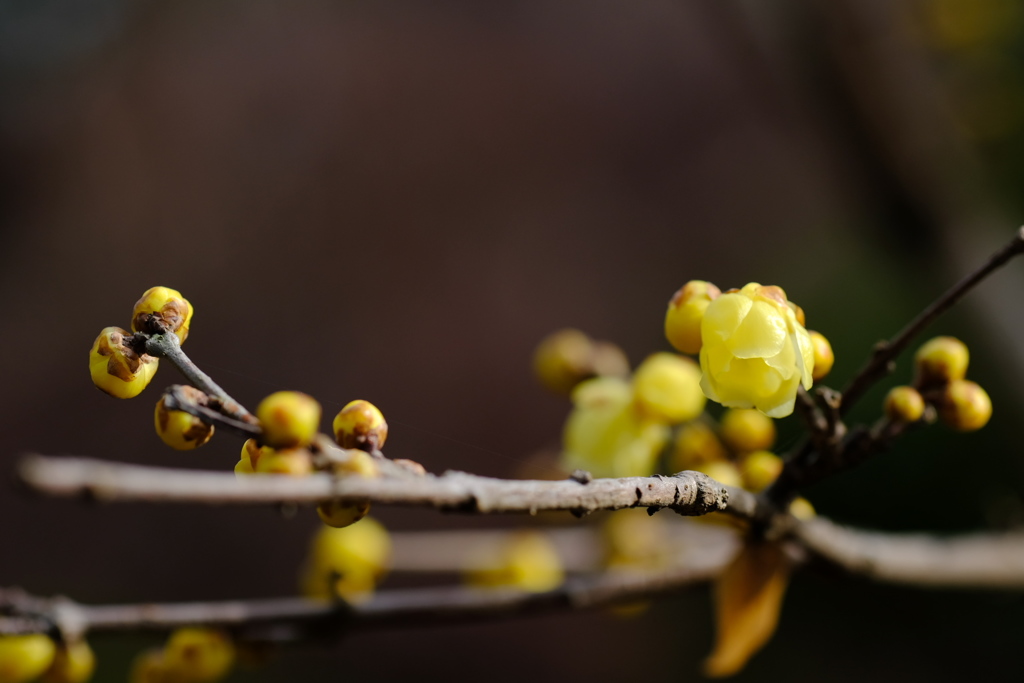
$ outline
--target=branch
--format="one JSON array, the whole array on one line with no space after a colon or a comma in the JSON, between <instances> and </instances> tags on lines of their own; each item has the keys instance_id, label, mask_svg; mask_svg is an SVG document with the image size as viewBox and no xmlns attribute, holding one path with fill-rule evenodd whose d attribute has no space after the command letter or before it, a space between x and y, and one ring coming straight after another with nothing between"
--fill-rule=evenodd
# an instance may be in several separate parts
<instances>
[{"instance_id":1,"label":"branch","mask_svg":"<svg viewBox=\"0 0 1024 683\"><path fill-rule=\"evenodd\" d=\"M821 517L796 526L793 535L813 552L853 573L879 581L939 588L1024 589L1024 533L982 533L950 538L942 538L925 534L889 534L844 528Z\"/></svg>"},{"instance_id":2,"label":"branch","mask_svg":"<svg viewBox=\"0 0 1024 683\"><path fill-rule=\"evenodd\" d=\"M917 335L975 286L1014 257L1024 252L1024 226L1016 231L1014 238L996 252L982 265L948 290L925 309L890 340L881 342L875 346L872 356L842 392L843 397L839 410L844 416L860 397L876 382L891 372L893 361Z\"/></svg>"},{"instance_id":3,"label":"branch","mask_svg":"<svg viewBox=\"0 0 1024 683\"><path fill-rule=\"evenodd\" d=\"M668 477L661 476L608 479L547 481L498 479L451 471L438 475L368 478L353 476L340 478L321 473L302 477L256 475L240 478L233 473L194 471L123 464L83 458L32 455L24 457L18 469L21 478L30 488L49 496L88 497L108 502L129 501L228 504L318 503L331 500L426 507L449 511L480 513L536 512L562 510L580 515L599 510L613 510L632 507L667 508L683 515L702 515L712 512L726 512L741 518L752 518L764 505L755 495L740 488L723 485L699 472L687 471Z\"/></svg>"}]
</instances>

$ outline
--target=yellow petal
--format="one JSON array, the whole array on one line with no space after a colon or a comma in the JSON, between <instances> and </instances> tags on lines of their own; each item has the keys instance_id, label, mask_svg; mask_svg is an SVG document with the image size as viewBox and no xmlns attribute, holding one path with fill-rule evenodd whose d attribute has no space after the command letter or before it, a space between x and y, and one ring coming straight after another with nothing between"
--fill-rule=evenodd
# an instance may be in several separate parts
<instances>
[{"instance_id":1,"label":"yellow petal","mask_svg":"<svg viewBox=\"0 0 1024 683\"><path fill-rule=\"evenodd\" d=\"M721 340L728 339L737 329L752 307L753 301L749 298L737 293L723 295L714 300L705 311L701 326L702 342L706 345L716 339Z\"/></svg>"},{"instance_id":2,"label":"yellow petal","mask_svg":"<svg viewBox=\"0 0 1024 683\"><path fill-rule=\"evenodd\" d=\"M763 358L777 355L787 342L788 332L786 320L775 307L764 301L757 301L752 303L745 317L727 341L728 347L737 358Z\"/></svg>"},{"instance_id":3,"label":"yellow petal","mask_svg":"<svg viewBox=\"0 0 1024 683\"><path fill-rule=\"evenodd\" d=\"M704 664L705 674L712 677L725 677L739 672L750 658L770 639L776 629L783 596L788 583L789 566L779 544L765 542L746 544L731 565L724 571L715 584L714 603L716 618L716 642L713 651Z\"/></svg>"}]
</instances>

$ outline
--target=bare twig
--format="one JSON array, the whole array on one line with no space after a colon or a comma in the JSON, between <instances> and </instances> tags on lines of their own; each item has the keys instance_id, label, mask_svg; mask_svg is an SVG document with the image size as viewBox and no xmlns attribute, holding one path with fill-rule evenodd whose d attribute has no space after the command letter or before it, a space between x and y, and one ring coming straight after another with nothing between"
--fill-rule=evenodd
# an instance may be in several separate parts
<instances>
[{"instance_id":1,"label":"bare twig","mask_svg":"<svg viewBox=\"0 0 1024 683\"><path fill-rule=\"evenodd\" d=\"M485 513L535 512L561 510L579 514L632 507L667 508L683 515L702 515L711 512L726 512L745 519L754 517L760 503L754 495L742 489L725 486L698 472L688 471L669 476L594 479L585 484L573 479L558 481L504 480L451 471L438 476L362 478L356 476L337 478L324 474L296 477L265 475L238 478L235 474L139 466L81 458L26 456L18 470L23 481L36 491L53 496L86 496L105 501L135 501L221 504L317 503L332 500L427 507L451 511Z\"/></svg>"},{"instance_id":2,"label":"bare twig","mask_svg":"<svg viewBox=\"0 0 1024 683\"><path fill-rule=\"evenodd\" d=\"M917 335L975 286L1000 267L1016 256L1024 252L1024 228L1020 228L1009 242L997 251L982 265L944 293L923 311L890 340L881 342L876 345L871 357L844 390L842 401L839 410L844 416L861 396L876 382L891 372L893 361Z\"/></svg>"},{"instance_id":3,"label":"bare twig","mask_svg":"<svg viewBox=\"0 0 1024 683\"><path fill-rule=\"evenodd\" d=\"M208 401L204 403L195 399L191 392L185 391L183 385L172 385L165 390L164 399L167 410L179 410L199 418L208 424L225 429L243 438L259 438L262 434L262 429L256 420L241 420L224 413L219 410L223 403L215 401ZM203 392L200 396L208 396Z\"/></svg>"}]
</instances>

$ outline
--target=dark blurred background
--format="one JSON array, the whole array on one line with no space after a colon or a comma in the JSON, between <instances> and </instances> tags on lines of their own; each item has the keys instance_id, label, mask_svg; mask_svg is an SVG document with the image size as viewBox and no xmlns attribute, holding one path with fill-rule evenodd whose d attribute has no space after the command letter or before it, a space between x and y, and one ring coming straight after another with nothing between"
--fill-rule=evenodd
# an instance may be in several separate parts
<instances>
[{"instance_id":1,"label":"dark blurred background","mask_svg":"<svg viewBox=\"0 0 1024 683\"><path fill-rule=\"evenodd\" d=\"M1024 13L1014 0L894 0L446 2L0 0L0 431L0 465L8 480L20 452L69 453L160 465L230 469L238 458L238 441L223 435L198 452L170 453L154 434L151 414L161 387L178 380L168 366L136 401L115 401L94 390L86 372L86 351L102 326L127 326L133 301L152 284L179 288L197 308L186 351L250 407L273 389L299 389L319 397L329 415L355 397L379 404L391 424L388 455L417 459L428 467L513 477L532 452L556 445L568 405L540 389L529 373L530 353L543 335L567 324L621 344L634 363L665 346L660 325L668 296L689 278L709 279L725 289L752 281L782 285L833 344L838 360L829 384L842 386L871 348L1013 233L1020 221L1024 141ZM307 511L290 520L269 509L123 505L107 507L29 498L11 485L0 491L0 583L89 602L206 599L290 594L316 518ZM973 349L970 376L987 388L996 406L989 428L962 436L938 426L908 436L895 451L807 492L819 511L843 522L884 529L948 532L1020 524L1024 478L1020 448L1024 264L1015 264L987 282L929 332L960 335ZM520 680L696 678L712 637L707 590L695 589L629 621L595 612L507 623L357 635L336 646L290 650L261 670L235 673L232 680ZM859 681L1003 680L1019 676L1024 606L1018 594L925 591L801 574L791 586L777 635L736 680ZM523 520L467 518L420 510L378 509L374 513L394 530L504 526ZM153 640L99 637L99 681L124 681L130 656ZM858 417L873 419L884 389L863 400ZM889 384L908 381L910 370L904 361Z\"/></svg>"}]
</instances>

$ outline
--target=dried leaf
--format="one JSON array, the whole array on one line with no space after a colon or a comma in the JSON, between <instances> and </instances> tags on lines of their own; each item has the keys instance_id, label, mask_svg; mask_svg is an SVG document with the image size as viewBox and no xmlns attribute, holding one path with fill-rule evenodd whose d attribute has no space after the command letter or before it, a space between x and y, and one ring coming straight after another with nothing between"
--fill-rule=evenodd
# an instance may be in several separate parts
<instances>
[{"instance_id":1,"label":"dried leaf","mask_svg":"<svg viewBox=\"0 0 1024 683\"><path fill-rule=\"evenodd\" d=\"M716 616L716 644L704 667L705 674L711 677L726 677L739 672L750 658L770 639L776 629L783 596L789 580L789 564L780 546L776 543L762 542L752 543L748 542L730 565L716 581L714 592L714 604Z\"/></svg>"}]
</instances>

